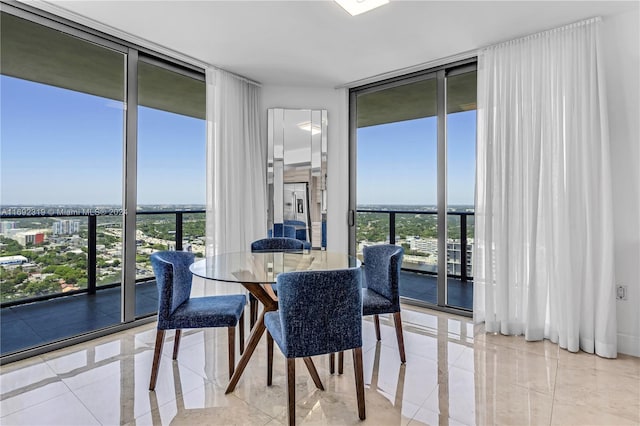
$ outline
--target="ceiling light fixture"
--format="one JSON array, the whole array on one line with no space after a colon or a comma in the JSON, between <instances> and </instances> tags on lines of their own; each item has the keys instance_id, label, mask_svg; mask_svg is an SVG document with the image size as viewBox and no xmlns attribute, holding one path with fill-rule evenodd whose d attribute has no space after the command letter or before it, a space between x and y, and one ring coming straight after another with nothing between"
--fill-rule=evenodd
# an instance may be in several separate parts
<instances>
[{"instance_id":1,"label":"ceiling light fixture","mask_svg":"<svg viewBox=\"0 0 640 426\"><path fill-rule=\"evenodd\" d=\"M315 135L321 133L321 131L320 126L316 125L313 125L310 121L307 121L299 123L297 125L300 129L304 131L311 132L312 135Z\"/></svg>"},{"instance_id":2,"label":"ceiling light fixture","mask_svg":"<svg viewBox=\"0 0 640 426\"><path fill-rule=\"evenodd\" d=\"M353 16L366 12L381 6L385 4L389 3L389 0L334 0L350 14Z\"/></svg>"}]
</instances>

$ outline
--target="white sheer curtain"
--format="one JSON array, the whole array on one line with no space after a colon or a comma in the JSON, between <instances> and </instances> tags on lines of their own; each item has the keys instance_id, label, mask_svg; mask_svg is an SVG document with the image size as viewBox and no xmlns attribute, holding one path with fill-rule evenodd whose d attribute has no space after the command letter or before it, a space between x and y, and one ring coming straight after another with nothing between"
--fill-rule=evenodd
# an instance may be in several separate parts
<instances>
[{"instance_id":1,"label":"white sheer curtain","mask_svg":"<svg viewBox=\"0 0 640 426\"><path fill-rule=\"evenodd\" d=\"M616 313L613 262L613 233L608 128L601 49L598 42L600 19L597 18L487 48L480 53L478 68L478 142L475 243L474 252L474 314L476 322L485 322L486 331L525 336L527 340L549 339L572 352L581 350L607 357L616 357Z\"/></svg>"},{"instance_id":2,"label":"white sheer curtain","mask_svg":"<svg viewBox=\"0 0 640 426\"><path fill-rule=\"evenodd\" d=\"M206 221L206 249L208 255L237 251L249 250L251 241L266 236L266 147L264 139L260 137L260 87L223 70L211 68L206 71L207 99L207 194Z\"/></svg>"}]
</instances>

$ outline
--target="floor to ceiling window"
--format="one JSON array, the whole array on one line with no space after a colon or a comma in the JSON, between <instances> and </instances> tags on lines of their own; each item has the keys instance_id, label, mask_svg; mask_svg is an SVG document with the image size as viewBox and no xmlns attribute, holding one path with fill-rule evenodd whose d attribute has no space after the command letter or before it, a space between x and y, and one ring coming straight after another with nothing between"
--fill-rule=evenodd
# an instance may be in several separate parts
<instances>
[{"instance_id":1,"label":"floor to ceiling window","mask_svg":"<svg viewBox=\"0 0 640 426\"><path fill-rule=\"evenodd\" d=\"M83 335L119 326L155 312L158 298L154 283L141 282L149 278L148 255L152 250L190 248L197 252L204 235L204 210L205 84L202 70L101 35L72 23L35 13L28 6L1 4L0 46L2 53L0 104L1 135L0 160L0 313L2 361ZM156 214L161 211L169 217L165 222Z\"/></svg>"},{"instance_id":2,"label":"floor to ceiling window","mask_svg":"<svg viewBox=\"0 0 640 426\"><path fill-rule=\"evenodd\" d=\"M473 270L472 259L474 228L476 129L476 68L463 67L446 74L446 156L447 242L447 272L448 276L446 304L457 308L472 309L473 303Z\"/></svg>"},{"instance_id":3,"label":"floor to ceiling window","mask_svg":"<svg viewBox=\"0 0 640 426\"><path fill-rule=\"evenodd\" d=\"M155 312L157 304L156 290L149 255L157 250L190 250L200 257L204 256L205 246L205 151L206 139L205 84L203 76L148 58L141 57L138 66L137 200L136 253L136 281L142 282L136 288L136 299L140 308L135 311L138 316Z\"/></svg>"},{"instance_id":4,"label":"floor to ceiling window","mask_svg":"<svg viewBox=\"0 0 640 426\"><path fill-rule=\"evenodd\" d=\"M62 298L47 302L51 309L34 309L35 305L20 304L50 296L84 292L95 295L100 288L120 281L122 258L122 229L115 216L105 217L95 213L103 209L118 212L122 210L122 169L125 98L125 72L126 54L109 44L103 45L3 12L1 18L2 73L1 77L1 184L2 227L1 242L2 352L6 353L71 336L88 329L104 327L120 323L120 304L94 297L93 310L69 310L57 320L50 314L65 304ZM95 253L94 245L99 248L99 266L90 271L90 252ZM30 306L28 311L17 306Z\"/></svg>"},{"instance_id":5,"label":"floor to ceiling window","mask_svg":"<svg viewBox=\"0 0 640 426\"><path fill-rule=\"evenodd\" d=\"M353 214L350 242L352 252L361 257L364 246L385 243L400 245L405 249L399 292L405 301L450 309L468 311L472 310L473 268L471 263L475 182L475 133L476 81L475 61L467 61L352 89L350 98L351 120L351 188L350 203Z\"/></svg>"}]
</instances>

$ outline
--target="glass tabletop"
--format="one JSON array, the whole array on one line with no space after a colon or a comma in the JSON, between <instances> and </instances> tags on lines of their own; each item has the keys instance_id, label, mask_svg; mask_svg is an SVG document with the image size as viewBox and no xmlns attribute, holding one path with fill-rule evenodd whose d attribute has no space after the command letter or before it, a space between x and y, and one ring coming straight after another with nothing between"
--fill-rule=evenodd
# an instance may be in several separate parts
<instances>
[{"instance_id":1,"label":"glass tabletop","mask_svg":"<svg viewBox=\"0 0 640 426\"><path fill-rule=\"evenodd\" d=\"M218 281L249 283L275 283L277 275L282 272L330 270L353 268L360 267L361 263L357 258L342 253L319 250L308 250L306 251L271 252L242 252L228 253L207 257L194 263L190 267L191 272L197 276Z\"/></svg>"}]
</instances>

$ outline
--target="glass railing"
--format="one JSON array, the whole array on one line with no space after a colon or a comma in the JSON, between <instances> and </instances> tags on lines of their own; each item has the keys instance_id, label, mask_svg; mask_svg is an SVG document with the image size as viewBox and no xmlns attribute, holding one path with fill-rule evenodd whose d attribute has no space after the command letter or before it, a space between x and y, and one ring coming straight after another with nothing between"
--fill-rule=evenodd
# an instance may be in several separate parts
<instances>
[{"instance_id":1,"label":"glass railing","mask_svg":"<svg viewBox=\"0 0 640 426\"><path fill-rule=\"evenodd\" d=\"M389 210L357 209L356 247L358 257L362 258L362 250L365 246L383 243L401 245L405 250L402 269L406 270L431 274L437 274L438 268L438 247L437 210ZM472 253L474 237L474 211L447 211L447 270L450 277L466 281L473 279Z\"/></svg>"},{"instance_id":2,"label":"glass railing","mask_svg":"<svg viewBox=\"0 0 640 426\"><path fill-rule=\"evenodd\" d=\"M0 305L6 307L78 293L95 294L96 290L120 285L122 274L122 216L106 209L52 209L26 208L22 209L4 209L0 217ZM205 224L205 210L179 211L175 210L137 211L136 254L136 282L154 278L148 255L159 250L191 250L198 256L204 256Z\"/></svg>"},{"instance_id":3,"label":"glass railing","mask_svg":"<svg viewBox=\"0 0 640 426\"><path fill-rule=\"evenodd\" d=\"M137 228L136 243L137 247L136 262L136 280L148 279L154 277L149 255L156 251L167 250L186 250L194 252L199 257L204 257L205 241L205 216L204 211L194 212L175 211L171 212L161 211L145 211L137 213Z\"/></svg>"},{"instance_id":4,"label":"glass railing","mask_svg":"<svg viewBox=\"0 0 640 426\"><path fill-rule=\"evenodd\" d=\"M2 307L71 294L82 293L94 294L97 289L120 285L121 278L122 234L122 216L103 213L99 210L52 213L48 211L26 211L0 215L0 299ZM438 254L437 231L437 212L420 210L379 210L357 209L357 253L361 258L363 246L382 243L398 244L406 248L402 269L436 275ZM137 211L136 252L136 282L154 278L148 255L159 250L191 250L199 257L204 256L205 242L205 210L179 211L175 210ZM449 276L465 281L473 279L472 257L474 228L474 213L469 211L449 211L448 215L447 266Z\"/></svg>"}]
</instances>

